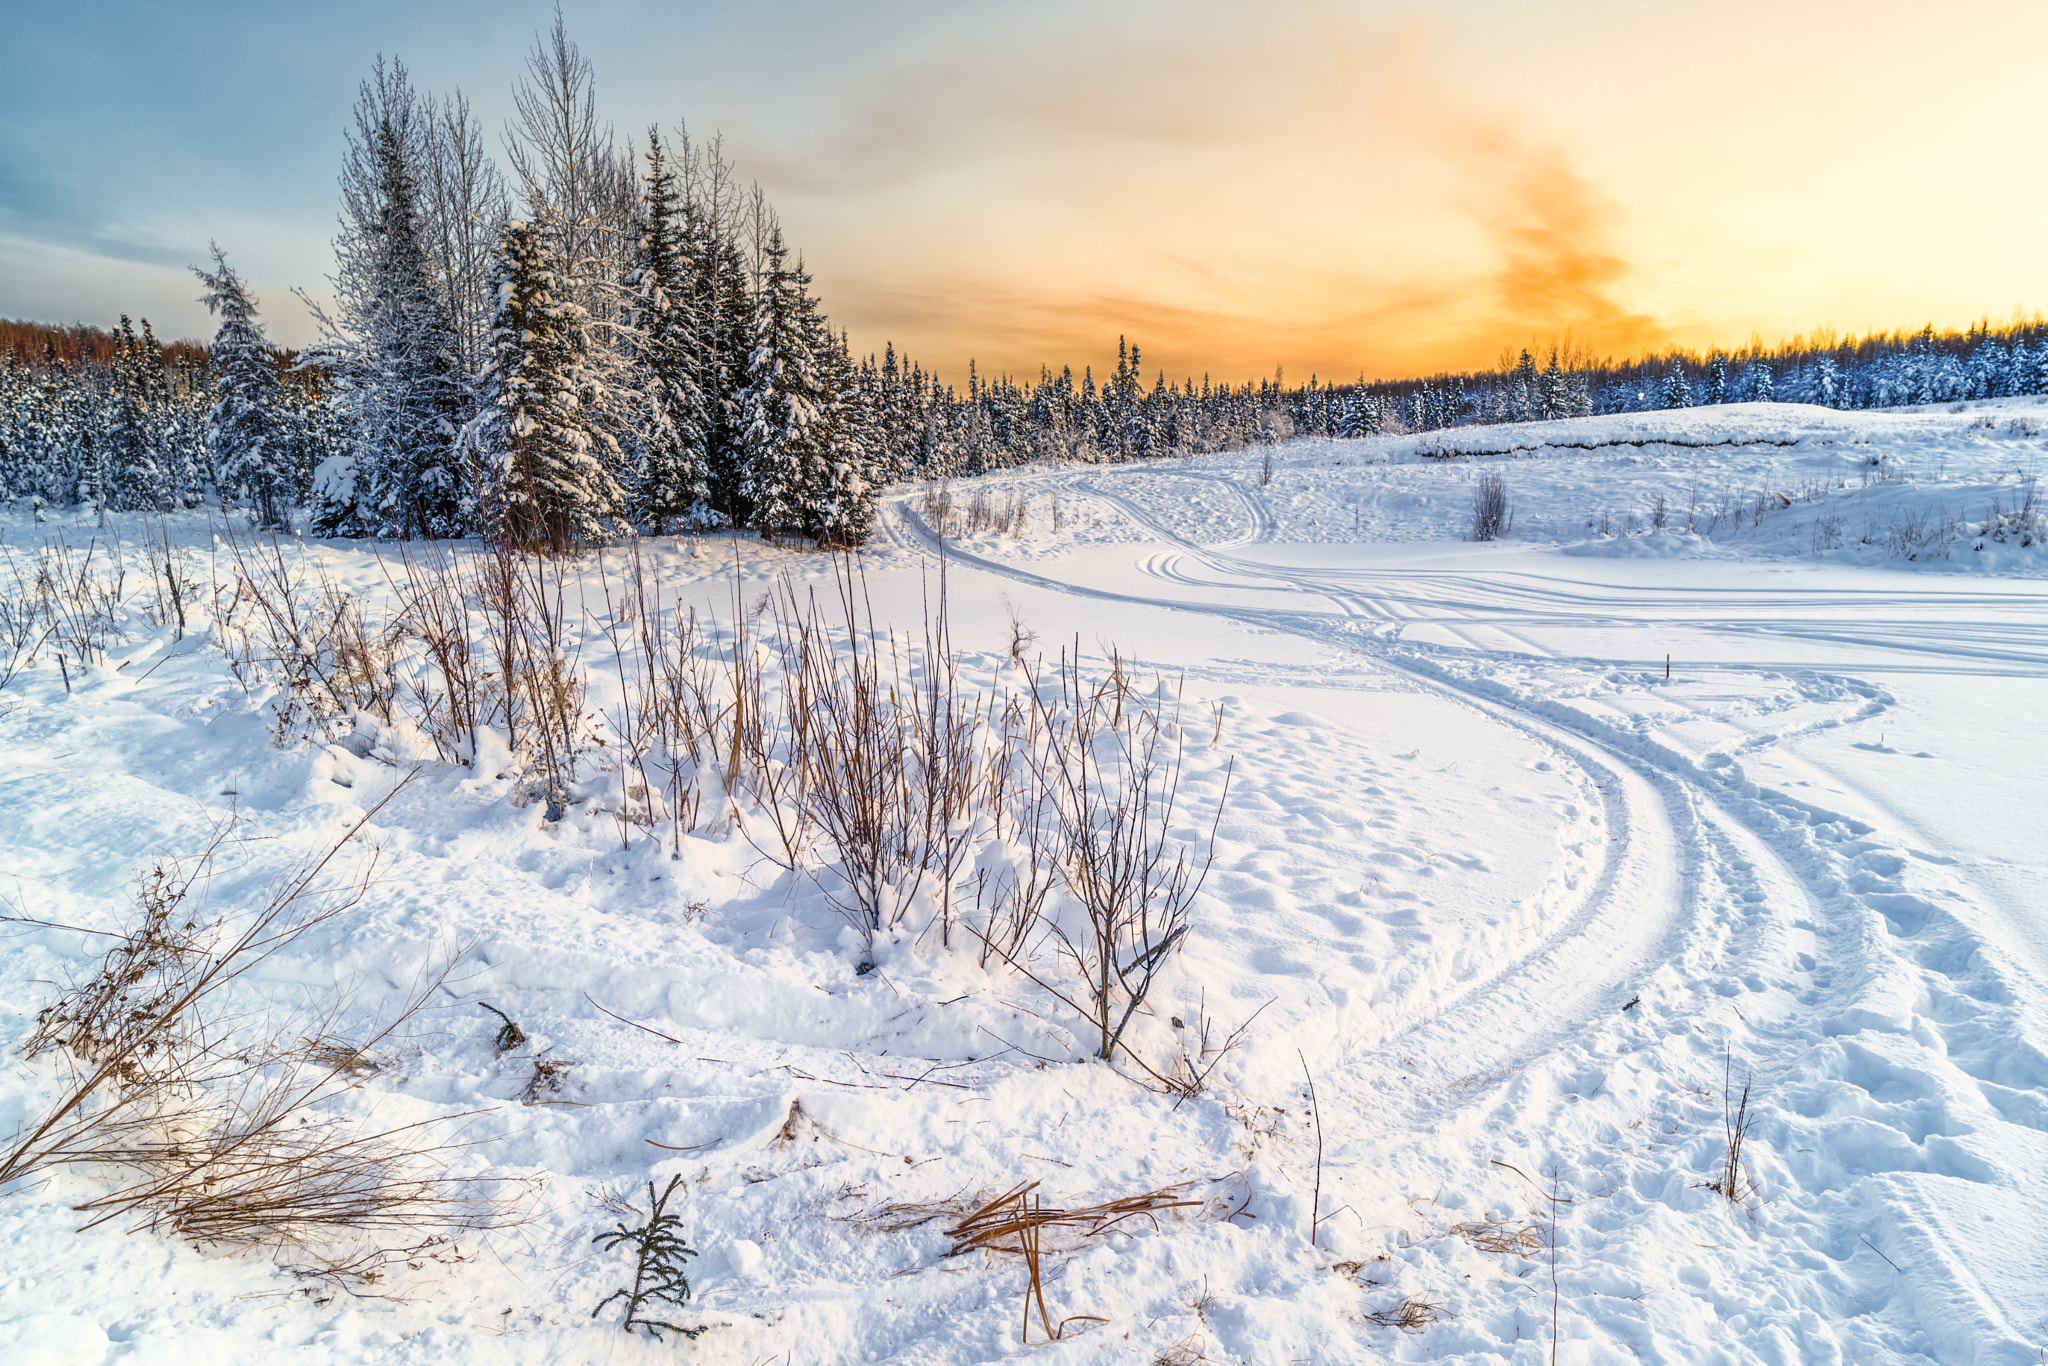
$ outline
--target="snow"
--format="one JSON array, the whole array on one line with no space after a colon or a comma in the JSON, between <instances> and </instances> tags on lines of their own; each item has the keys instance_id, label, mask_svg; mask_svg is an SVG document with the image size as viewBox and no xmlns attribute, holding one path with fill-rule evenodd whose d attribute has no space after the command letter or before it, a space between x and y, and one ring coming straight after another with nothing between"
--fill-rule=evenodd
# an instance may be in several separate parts
<instances>
[{"instance_id":1,"label":"snow","mask_svg":"<svg viewBox=\"0 0 2048 1366\"><path fill-rule=\"evenodd\" d=\"M0 1198L0 1357L11 1363L278 1359L292 1362L979 1361L1018 1356L1026 1273L1016 1255L949 1256L943 1221L888 1232L876 1209L1041 1183L1047 1201L1088 1204L1180 1183L1198 1204L1046 1256L1051 1315L1081 1315L1046 1361L1545 1361L1559 1361L2038 1362L2048 1325L2048 931L2039 913L2048 744L2037 718L2048 661L2048 551L2011 521L2041 468L2047 410L2031 399L1872 414L1758 404L1275 448L1179 461L1007 471L974 485L1029 507L1027 531L946 543L955 642L971 682L1002 685L1012 622L1179 690L1189 738L1185 825L1204 823L1227 788L1211 875L1139 1043L1162 1063L1187 1029L1247 1030L1202 1096L1179 1101L1087 1056L1080 1024L1030 984L924 932L862 946L814 882L768 864L742 831L623 831L597 786L556 825L520 802L503 742L472 768L428 763L368 825L377 881L365 905L246 984L250 1001L276 1010L339 986L370 1015L450 957L454 976L349 1104L384 1121L453 1115L479 1166L523 1179L514 1217L356 1292L120 1225L74 1233L98 1175L68 1170ZM47 657L0 693L0 865L11 915L95 929L121 923L135 873L159 853L192 853L230 809L240 825L208 898L234 905L337 838L430 750L399 726L274 744L276 699L243 693L209 633L150 624L134 586L124 639L67 687ZM620 1219L599 1203L683 1174L696 1342L652 1344L589 1312L631 1269L590 1242ZM50 1072L13 1051L53 988L90 964L94 936L16 922L0 965L1 1129L47 1098ZM827 561L747 544L660 540L641 547L666 596L726 625L782 575L825 588ZM917 636L936 555L918 489L892 495L865 567L877 617ZM1753 1075L1752 1198L1737 1205L1707 1187L1724 1155L1723 1099ZM1462 541L1477 472L1503 471L1516 516L1503 541ZM597 559L582 567L592 705L615 702ZM309 541L303 554L369 601L390 590L366 547ZM573 1061L556 1104L517 1103L539 1055ZM82 546L93 525L0 523L17 557L58 531ZM202 577L220 554L198 515L168 526ZM1413 1296L1448 1315L1409 1334L1368 1320ZM483 1000L522 1023L528 1043L500 1058ZM1535 1230L1522 1252L1484 1250L1484 1224ZM144 524L117 524L138 577Z\"/></svg>"}]
</instances>

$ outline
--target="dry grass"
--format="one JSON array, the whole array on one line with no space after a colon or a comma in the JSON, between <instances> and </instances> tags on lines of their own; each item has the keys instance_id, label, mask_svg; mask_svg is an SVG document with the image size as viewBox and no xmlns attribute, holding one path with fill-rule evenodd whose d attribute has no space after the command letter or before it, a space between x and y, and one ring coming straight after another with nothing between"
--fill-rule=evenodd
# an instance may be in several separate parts
<instances>
[{"instance_id":1,"label":"dry grass","mask_svg":"<svg viewBox=\"0 0 2048 1366\"><path fill-rule=\"evenodd\" d=\"M986 968L999 962L1041 986L1079 1020L1089 1050L1111 1062L1123 1057L1165 1091L1194 1095L1234 1038L1145 1058L1127 1040L1184 939L1212 857L1215 825L1189 834L1180 788L1188 741L1176 693L1139 686L1113 651L1105 677L1087 673L1074 646L1049 666L1026 660L1026 636L1012 630L1013 658L982 680L967 680L951 636L943 559L918 639L875 622L855 557L837 557L832 589L805 594L786 583L748 608L737 561L729 629L665 602L637 547L572 562L497 543L474 552L410 545L381 557L388 611L282 540L246 536L223 539L211 607L213 638L252 697L274 696L276 740L333 739L360 725L395 750L428 742L442 761L477 762L488 730L510 745L515 802L540 801L554 820L576 799L615 816L622 845L660 827L678 856L684 832L710 826L715 839L738 833L768 862L817 884L864 937L901 932L932 935L948 948L964 929ZM57 588L38 592L29 636L50 630L91 656L116 625L120 565L53 547L36 572ZM593 707L581 641L608 640L618 699ZM167 556L155 572L160 614L183 612L186 589Z\"/></svg>"},{"instance_id":2,"label":"dry grass","mask_svg":"<svg viewBox=\"0 0 2048 1366\"><path fill-rule=\"evenodd\" d=\"M35 575L6 548L0 546L0 553L5 559L9 585L0 591L0 691L19 673L32 665L37 652L50 635L52 627L47 618Z\"/></svg>"},{"instance_id":3,"label":"dry grass","mask_svg":"<svg viewBox=\"0 0 2048 1366\"><path fill-rule=\"evenodd\" d=\"M1390 1309L1368 1312L1363 1316L1366 1322L1375 1326L1394 1328L1413 1334L1421 1333L1434 1324L1456 1316L1441 1304L1421 1296L1409 1296Z\"/></svg>"},{"instance_id":4,"label":"dry grass","mask_svg":"<svg viewBox=\"0 0 2048 1366\"><path fill-rule=\"evenodd\" d=\"M1100 1058L1113 1062L1132 1021L1144 1006L1164 964L1191 928L1191 907L1213 863L1215 834L1228 793L1228 775L1205 838L1189 841L1173 836L1187 747L1176 696L1167 703L1163 683L1150 697L1140 694L1114 652L1108 677L1092 683L1082 677L1077 652L1062 654L1049 681L1037 670L1025 670L1023 765L1031 780L1019 804L1047 823L1065 888L1081 911L1077 925L1041 916L1047 937L1078 979L1078 989L1036 968L1023 954L997 946L998 955L1086 1021ZM1170 1079L1125 1050L1158 1083L1171 1089Z\"/></svg>"},{"instance_id":5,"label":"dry grass","mask_svg":"<svg viewBox=\"0 0 2048 1366\"><path fill-rule=\"evenodd\" d=\"M1720 1175L1707 1185L1732 1202L1741 1203L1756 1193L1756 1188L1748 1173L1743 1154L1747 1138L1755 1120L1750 1108L1753 1077L1746 1076L1738 1098L1732 1088L1732 1059L1724 1052L1724 1083L1723 1094L1725 1149Z\"/></svg>"},{"instance_id":6,"label":"dry grass","mask_svg":"<svg viewBox=\"0 0 2048 1366\"><path fill-rule=\"evenodd\" d=\"M1487 1220L1453 1224L1448 1231L1463 1238L1478 1250L1489 1253L1517 1255L1531 1259L1544 1249L1545 1242L1541 1229L1534 1224Z\"/></svg>"},{"instance_id":7,"label":"dry grass","mask_svg":"<svg viewBox=\"0 0 2048 1366\"><path fill-rule=\"evenodd\" d=\"M1073 1251L1138 1219L1157 1229L1161 1213L1203 1208L1209 1203L1187 1195L1192 1181L1092 1205L1070 1208L1045 1205L1037 1195L1038 1181L1018 1185L997 1196L953 1197L929 1201L884 1203L861 1212L852 1221L879 1232L903 1231L946 1220L945 1234L953 1240L947 1255L956 1256L975 1251L1019 1255L1025 1262L1026 1282L1023 1310L1023 1340L1028 1342L1034 1309L1046 1340L1059 1340L1068 1324L1107 1321L1093 1315L1070 1315L1055 1322L1043 1294L1042 1271L1045 1256Z\"/></svg>"},{"instance_id":8,"label":"dry grass","mask_svg":"<svg viewBox=\"0 0 2048 1366\"><path fill-rule=\"evenodd\" d=\"M119 622L125 595L126 572L117 551L102 548L96 539L81 552L74 549L61 535L45 544L38 562L35 587L52 640L60 652L86 664L104 663L107 649L121 633Z\"/></svg>"},{"instance_id":9,"label":"dry grass","mask_svg":"<svg viewBox=\"0 0 2048 1366\"><path fill-rule=\"evenodd\" d=\"M985 488L977 488L963 503L944 482L927 485L920 500L920 510L926 522L942 539L985 532L1016 538L1024 537L1029 528L1028 500L1022 491L1013 492L1006 496L993 495Z\"/></svg>"},{"instance_id":10,"label":"dry grass","mask_svg":"<svg viewBox=\"0 0 2048 1366\"><path fill-rule=\"evenodd\" d=\"M522 1028L509 1016L486 1002L478 1001L479 1006L499 1019L501 1023L492 1036L493 1047L501 1056L514 1051L525 1044L526 1036Z\"/></svg>"},{"instance_id":11,"label":"dry grass","mask_svg":"<svg viewBox=\"0 0 2048 1366\"><path fill-rule=\"evenodd\" d=\"M478 1225L494 1216L500 1203L453 1169L466 1143L450 1140L440 1120L381 1126L346 1118L330 1104L375 1069L374 1054L442 985L447 971L426 974L388 1020L345 1042L343 1001L331 1001L310 1017L284 1021L237 1011L227 989L245 974L359 904L369 884L370 862L344 878L329 870L366 820L283 882L254 910L203 915L197 890L226 831L197 859L160 863L141 879L136 924L116 934L94 970L42 1012L28 1045L32 1054L58 1054L62 1071L57 1098L0 1148L0 1189L57 1166L83 1169L109 1179L110 1187L77 1205L90 1227L117 1219L210 1245L263 1248L321 1274L359 1274L386 1261L384 1244L415 1245L432 1229Z\"/></svg>"},{"instance_id":12,"label":"dry grass","mask_svg":"<svg viewBox=\"0 0 2048 1366\"><path fill-rule=\"evenodd\" d=\"M1041 1266L1049 1234L1055 1239L1051 1250L1069 1250L1135 1219L1144 1219L1156 1228L1160 1211L1200 1206L1203 1202L1183 1196L1189 1182L1100 1204L1073 1209L1044 1206L1035 1194L1039 1183L1030 1181L970 1211L945 1231L954 1240L949 1256L971 1251L1014 1252L1024 1257L1028 1277L1023 1309L1022 1340L1028 1342L1034 1306L1047 1341L1059 1340L1070 1323L1108 1321L1094 1315L1068 1315L1054 1324L1043 1294Z\"/></svg>"},{"instance_id":13,"label":"dry grass","mask_svg":"<svg viewBox=\"0 0 2048 1366\"><path fill-rule=\"evenodd\" d=\"M970 1250L1022 1251L1004 1246L1004 1240L1016 1237L1022 1230L1052 1230L1070 1235L1074 1245L1102 1235L1130 1220L1143 1219L1157 1229L1159 1212L1173 1209L1202 1207L1205 1202L1185 1196L1191 1183L1181 1183L1136 1195L1073 1209L1045 1206L1034 1196L1040 1182L1024 1183L992 1200L986 1200L945 1230L955 1242L948 1255L959 1255Z\"/></svg>"},{"instance_id":14,"label":"dry grass","mask_svg":"<svg viewBox=\"0 0 2048 1366\"><path fill-rule=\"evenodd\" d=\"M562 1103L549 1099L560 1095L564 1088L568 1074L577 1064L574 1060L535 1058L532 1062L532 1072L517 1098L522 1104Z\"/></svg>"},{"instance_id":15,"label":"dry grass","mask_svg":"<svg viewBox=\"0 0 2048 1366\"><path fill-rule=\"evenodd\" d=\"M1504 476L1497 468L1481 472L1474 491L1469 539L1476 542L1495 541L1511 527L1512 519L1507 486Z\"/></svg>"},{"instance_id":16,"label":"dry grass","mask_svg":"<svg viewBox=\"0 0 2048 1366\"><path fill-rule=\"evenodd\" d=\"M399 632L390 624L372 625L358 599L303 556L288 558L278 538L244 539L231 534L225 538L235 578L233 597L220 618L220 642L244 688L271 681L280 689L275 739L281 744L332 721L367 714L381 721L391 721L400 687L396 665Z\"/></svg>"}]
</instances>

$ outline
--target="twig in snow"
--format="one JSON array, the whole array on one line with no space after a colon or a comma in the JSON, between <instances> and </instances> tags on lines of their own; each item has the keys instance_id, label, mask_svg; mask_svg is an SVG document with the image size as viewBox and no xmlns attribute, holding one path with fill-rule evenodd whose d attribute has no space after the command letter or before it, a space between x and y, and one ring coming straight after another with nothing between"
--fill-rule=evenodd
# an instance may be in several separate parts
<instances>
[{"instance_id":1,"label":"twig in snow","mask_svg":"<svg viewBox=\"0 0 2048 1366\"><path fill-rule=\"evenodd\" d=\"M1320 1113L1312 1076L1305 1059L1305 1054L1298 1050L1298 1057L1302 1063L1307 1081L1311 1113L1316 1135L1316 1164L1311 1224L1311 1246L1316 1246L1320 1212L1320 1183L1323 1161L1323 1138L1320 1123Z\"/></svg>"},{"instance_id":2,"label":"twig in snow","mask_svg":"<svg viewBox=\"0 0 2048 1366\"><path fill-rule=\"evenodd\" d=\"M585 992L585 1000L602 1013L620 1022L674 1044L682 1045L682 1041L643 1024L633 1021L610 1010L598 1003Z\"/></svg>"},{"instance_id":3,"label":"twig in snow","mask_svg":"<svg viewBox=\"0 0 2048 1366\"><path fill-rule=\"evenodd\" d=\"M1896 1271L1903 1275L1903 1270L1865 1237L1859 1233L1859 1240L1864 1242L1866 1246L1888 1263Z\"/></svg>"}]
</instances>

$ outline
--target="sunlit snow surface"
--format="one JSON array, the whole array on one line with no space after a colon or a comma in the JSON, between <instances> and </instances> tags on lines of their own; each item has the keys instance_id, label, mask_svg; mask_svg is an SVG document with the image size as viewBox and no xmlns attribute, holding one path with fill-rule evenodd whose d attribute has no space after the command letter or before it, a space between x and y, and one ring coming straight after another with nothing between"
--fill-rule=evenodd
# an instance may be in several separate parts
<instances>
[{"instance_id":1,"label":"sunlit snow surface","mask_svg":"<svg viewBox=\"0 0 2048 1366\"><path fill-rule=\"evenodd\" d=\"M1083 1056L1074 1021L1033 988L927 936L885 945L869 976L816 885L769 865L744 838L683 838L680 857L591 804L551 827L492 772L431 765L374 820L378 886L341 928L249 986L279 1004L340 983L369 1011L445 952L463 955L454 980L356 1100L388 1121L491 1107L462 1130L493 1169L539 1177L515 1222L356 1298L148 1234L72 1231L94 1178L74 1173L0 1198L0 1361L20 1363L179 1362L983 1361L1018 1355L1024 1276L1018 1258L949 1257L941 1225L878 1233L863 1211L1038 1181L1048 1201L1089 1203L1181 1181L1209 1205L1047 1262L1052 1314L1100 1316L1029 1352L1049 1361L1221 1361L1550 1360L1551 1259L1479 1250L1455 1225L1555 1225L1559 1361L2038 1362L2048 1343L2048 952L2040 829L2048 808L2048 549L1976 534L2042 471L2048 406L2013 400L1880 415L1763 405L1277 447L1185 461L1020 470L954 488L1029 500L1026 534L948 543L955 638L976 680L1002 671L1014 613L1047 650L1109 648L1183 692L1190 725L1187 826L1206 825L1233 759L1214 872L1140 1046L1166 1056L1173 1014L1226 1032L1264 1008L1206 1096L1178 1104ZM375 803L413 754L401 734L275 748L269 707L235 683L200 622L181 644L137 616L107 666L65 685L47 661L0 692L0 885L14 914L92 928L120 922L135 872L155 854L192 852L232 807L244 836L210 896L246 899ZM697 1343L652 1345L588 1317L626 1270L589 1241L615 1222L594 1196L685 1173ZM666 538L643 548L667 595L728 626L780 572L826 584L821 558ZM877 614L916 634L939 565L918 489L895 490L865 567ZM88 935L12 925L0 963L0 1039L15 1041L92 946ZM1754 1077L1753 1200L1739 1208L1706 1187L1723 1152L1723 1063ZM1506 475L1514 530L1496 544L1462 541L1479 472ZM340 581L374 598L386 579L362 546L305 544ZM558 1106L516 1104L537 1052L576 1061ZM90 519L5 520L11 550L97 535ZM617 703L594 586L583 654L596 707ZM1367 1320L1413 1296L1454 1315L1412 1336ZM9 1062L0 1127L25 1118L47 1075ZM1303 1071L1314 1075L1323 1135L1319 1245L1308 1242L1317 1163ZM481 999L521 1020L529 1045L498 1059ZM203 560L212 533L195 513L170 527ZM777 1141L793 1100L816 1122L791 1145Z\"/></svg>"}]
</instances>

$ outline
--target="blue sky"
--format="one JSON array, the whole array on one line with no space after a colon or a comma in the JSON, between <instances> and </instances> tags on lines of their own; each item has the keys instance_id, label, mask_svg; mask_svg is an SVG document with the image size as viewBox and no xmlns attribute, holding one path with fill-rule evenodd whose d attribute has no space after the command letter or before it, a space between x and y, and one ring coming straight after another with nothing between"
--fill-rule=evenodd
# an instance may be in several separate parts
<instances>
[{"instance_id":1,"label":"blue sky","mask_svg":"<svg viewBox=\"0 0 2048 1366\"><path fill-rule=\"evenodd\" d=\"M1533 5L1485 0L1282 0L1256 7L1210 0L838 3L564 5L571 34L595 63L601 107L621 136L686 117L694 131L724 130L743 177L759 177L858 349L890 339L952 372L1103 360L1126 330L1179 373L1395 373L1491 361L1499 348L1567 331L1599 350L1769 340L1825 322L1848 332L2048 307L2048 254L2038 250L2048 182L2036 169L2048 129L2037 69L2048 44L2048 4L1987 0L1937 9L1900 0L1729 0L1712 8L1582 0ZM119 312L150 316L163 337L210 332L186 268L217 239L257 288L277 338L301 344L311 333L291 286L324 294L344 126L357 84L379 53L402 57L423 90L467 92L495 145L525 50L553 15L550 3L85 3L14 7L0 98L0 315L109 324Z\"/></svg>"}]
</instances>

